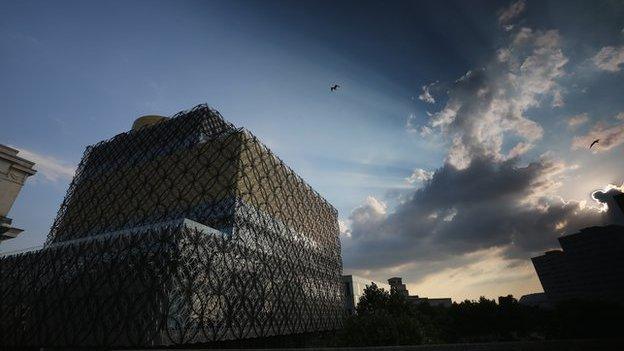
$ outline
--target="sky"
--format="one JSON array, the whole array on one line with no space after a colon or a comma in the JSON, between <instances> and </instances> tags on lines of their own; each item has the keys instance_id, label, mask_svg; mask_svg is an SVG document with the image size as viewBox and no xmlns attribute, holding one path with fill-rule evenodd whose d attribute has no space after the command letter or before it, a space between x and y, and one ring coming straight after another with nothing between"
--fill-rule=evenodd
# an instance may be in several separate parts
<instances>
[{"instance_id":1,"label":"sky","mask_svg":"<svg viewBox=\"0 0 624 351\"><path fill-rule=\"evenodd\" d=\"M412 294L458 300L542 291L529 258L557 246L556 237L589 226L622 221L608 204L611 196L624 190L624 1L519 1L110 1L0 1L0 143L19 149L20 155L37 163L38 173L27 182L9 215L15 226L26 229L18 238L1 243L0 252L12 252L42 245L85 147L128 130L137 116L149 114L171 115L205 102L237 126L248 128L339 210L344 272L382 281L392 276L402 276ZM335 82L341 87L333 93L328 87ZM592 140L601 141L589 150Z\"/></svg>"}]
</instances>

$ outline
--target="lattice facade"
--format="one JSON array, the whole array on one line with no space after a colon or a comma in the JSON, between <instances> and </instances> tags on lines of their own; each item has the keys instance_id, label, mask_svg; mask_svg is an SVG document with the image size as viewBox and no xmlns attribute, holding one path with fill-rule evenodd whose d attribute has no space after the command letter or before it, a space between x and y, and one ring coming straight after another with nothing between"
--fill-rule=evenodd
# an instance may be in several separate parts
<instances>
[{"instance_id":1,"label":"lattice facade","mask_svg":"<svg viewBox=\"0 0 624 351\"><path fill-rule=\"evenodd\" d=\"M201 105L159 124L121 134L87 149L42 250L3 258L0 262L0 345L71 346L148 345L168 345L285 335L336 329L342 320L341 258L336 210L246 130L235 128L207 106Z\"/></svg>"}]
</instances>

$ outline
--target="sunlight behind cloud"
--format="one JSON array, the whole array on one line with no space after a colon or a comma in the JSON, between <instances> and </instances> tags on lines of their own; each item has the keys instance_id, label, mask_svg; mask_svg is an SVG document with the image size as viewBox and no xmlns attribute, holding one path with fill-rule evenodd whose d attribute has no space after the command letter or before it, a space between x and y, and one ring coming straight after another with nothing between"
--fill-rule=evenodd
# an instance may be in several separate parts
<instances>
[{"instance_id":1,"label":"sunlight behind cloud","mask_svg":"<svg viewBox=\"0 0 624 351\"><path fill-rule=\"evenodd\" d=\"M427 276L420 282L408 285L411 294L430 297L445 297L449 296L456 300L469 299L477 299L483 295L483 291L490 291L487 297L494 298L507 295L511 290L518 294L522 294L540 291L541 287L529 260L508 259L503 256L504 249L499 247L489 249L482 250L465 255L472 263L459 267L447 268ZM516 289L509 289L513 285Z\"/></svg>"},{"instance_id":2,"label":"sunlight behind cloud","mask_svg":"<svg viewBox=\"0 0 624 351\"><path fill-rule=\"evenodd\" d=\"M624 183L620 186L612 184L608 184L602 189L597 190L592 193L591 196L592 199L601 206L601 212L607 212L610 208L609 204L611 201L611 197L616 194L620 193L624 193Z\"/></svg>"}]
</instances>

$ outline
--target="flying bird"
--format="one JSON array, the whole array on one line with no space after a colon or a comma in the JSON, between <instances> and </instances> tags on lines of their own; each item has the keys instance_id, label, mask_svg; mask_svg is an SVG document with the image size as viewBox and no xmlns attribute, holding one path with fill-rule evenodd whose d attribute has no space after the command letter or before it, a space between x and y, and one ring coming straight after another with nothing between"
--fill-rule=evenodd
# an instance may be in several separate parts
<instances>
[{"instance_id":1,"label":"flying bird","mask_svg":"<svg viewBox=\"0 0 624 351\"><path fill-rule=\"evenodd\" d=\"M594 140L591 144L589 148L591 149L595 144L598 144L600 139L595 139L597 140Z\"/></svg>"},{"instance_id":2,"label":"flying bird","mask_svg":"<svg viewBox=\"0 0 624 351\"><path fill-rule=\"evenodd\" d=\"M330 89L332 92L336 90L341 86L337 84L333 84L330 88Z\"/></svg>"}]
</instances>

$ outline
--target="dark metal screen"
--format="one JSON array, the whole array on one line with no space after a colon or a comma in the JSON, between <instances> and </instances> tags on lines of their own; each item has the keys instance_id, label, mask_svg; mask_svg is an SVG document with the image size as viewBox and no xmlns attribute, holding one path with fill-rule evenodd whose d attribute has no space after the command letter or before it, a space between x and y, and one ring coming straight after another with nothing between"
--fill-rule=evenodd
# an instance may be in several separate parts
<instances>
[{"instance_id":1,"label":"dark metal screen","mask_svg":"<svg viewBox=\"0 0 624 351\"><path fill-rule=\"evenodd\" d=\"M0 345L73 346L142 345L167 345L286 335L335 329L340 326L342 314L341 277L342 268L336 210L246 130L235 128L207 106L201 105L159 124L123 134L87 148L43 249L39 251L4 257L0 261Z\"/></svg>"}]
</instances>

